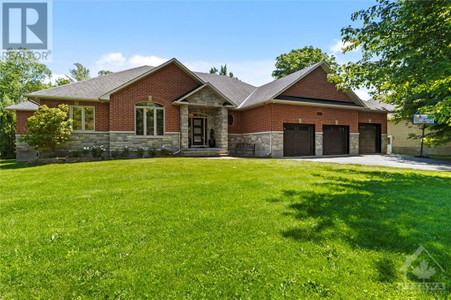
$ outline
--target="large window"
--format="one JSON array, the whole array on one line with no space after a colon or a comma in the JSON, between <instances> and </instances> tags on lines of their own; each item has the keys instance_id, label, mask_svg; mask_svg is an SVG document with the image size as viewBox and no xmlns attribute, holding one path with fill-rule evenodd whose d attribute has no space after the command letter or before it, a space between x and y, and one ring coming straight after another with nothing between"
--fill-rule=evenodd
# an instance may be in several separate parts
<instances>
[{"instance_id":1,"label":"large window","mask_svg":"<svg viewBox=\"0 0 451 300\"><path fill-rule=\"evenodd\" d=\"M164 106L157 103L151 102L140 102L135 105L136 134L136 135L147 136L164 136Z\"/></svg>"},{"instance_id":2,"label":"large window","mask_svg":"<svg viewBox=\"0 0 451 300\"><path fill-rule=\"evenodd\" d=\"M74 121L72 126L74 131L95 131L95 107L91 106L70 106L70 118Z\"/></svg>"}]
</instances>

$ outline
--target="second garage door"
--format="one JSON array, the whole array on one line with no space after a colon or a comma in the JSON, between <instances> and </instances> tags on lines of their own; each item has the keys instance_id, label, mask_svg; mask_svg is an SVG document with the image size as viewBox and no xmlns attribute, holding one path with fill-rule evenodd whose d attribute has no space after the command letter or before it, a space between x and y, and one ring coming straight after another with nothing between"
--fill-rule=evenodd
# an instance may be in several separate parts
<instances>
[{"instance_id":1,"label":"second garage door","mask_svg":"<svg viewBox=\"0 0 451 300\"><path fill-rule=\"evenodd\" d=\"M284 142L283 140L284 147L284 156L305 156L314 155L314 125L296 124L288 123L284 123Z\"/></svg>"},{"instance_id":2,"label":"second garage door","mask_svg":"<svg viewBox=\"0 0 451 300\"><path fill-rule=\"evenodd\" d=\"M359 152L362 154L381 153L381 130L379 124L365 124L361 123L359 126Z\"/></svg>"},{"instance_id":3,"label":"second garage door","mask_svg":"<svg viewBox=\"0 0 451 300\"><path fill-rule=\"evenodd\" d=\"M349 149L348 144L349 128L348 126L328 125L323 125L323 155L328 155L349 154Z\"/></svg>"}]
</instances>

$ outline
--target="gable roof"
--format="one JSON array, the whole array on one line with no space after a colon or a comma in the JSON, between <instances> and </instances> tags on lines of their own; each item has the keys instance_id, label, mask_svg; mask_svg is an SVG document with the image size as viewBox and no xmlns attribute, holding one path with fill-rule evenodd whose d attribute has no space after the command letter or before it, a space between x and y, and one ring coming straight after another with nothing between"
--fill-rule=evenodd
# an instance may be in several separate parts
<instances>
[{"instance_id":1,"label":"gable roof","mask_svg":"<svg viewBox=\"0 0 451 300\"><path fill-rule=\"evenodd\" d=\"M24 95L30 98L47 98L70 99L89 100L98 101L101 96L145 73L154 68L150 66L143 66L126 70L78 82L76 82L60 86L31 93Z\"/></svg>"},{"instance_id":2,"label":"gable roof","mask_svg":"<svg viewBox=\"0 0 451 300\"><path fill-rule=\"evenodd\" d=\"M184 95L173 101L173 103L183 103L187 101L183 101L192 95L196 94L196 93L205 88L208 87L214 91L214 93L215 93L225 100L227 103L235 107L236 106L234 102L233 102L220 91L208 82L204 84L191 91Z\"/></svg>"},{"instance_id":3,"label":"gable roof","mask_svg":"<svg viewBox=\"0 0 451 300\"><path fill-rule=\"evenodd\" d=\"M9 106L5 108L6 110L23 111L36 111L39 109L39 105L33 101L27 101L21 103Z\"/></svg>"},{"instance_id":4,"label":"gable roof","mask_svg":"<svg viewBox=\"0 0 451 300\"><path fill-rule=\"evenodd\" d=\"M328 73L330 72L330 68L326 62L322 61L295 72L266 84L257 88L238 108L246 108L264 103L273 99L274 99L295 84L319 67L322 67L325 72ZM347 91L346 93L356 105L366 107L362 101L356 94L351 91Z\"/></svg>"},{"instance_id":5,"label":"gable roof","mask_svg":"<svg viewBox=\"0 0 451 300\"><path fill-rule=\"evenodd\" d=\"M389 112L393 112L395 110L395 106L390 104L385 103L377 100L371 99L369 100L364 101L366 107L367 107L372 110L383 111Z\"/></svg>"},{"instance_id":6,"label":"gable roof","mask_svg":"<svg viewBox=\"0 0 451 300\"><path fill-rule=\"evenodd\" d=\"M238 107L256 88L256 87L241 81L235 78L232 78L228 76L197 72L193 72L197 75L204 81L209 83L218 90L229 99Z\"/></svg>"},{"instance_id":7,"label":"gable roof","mask_svg":"<svg viewBox=\"0 0 451 300\"><path fill-rule=\"evenodd\" d=\"M78 100L95 101L108 101L111 94L172 63L174 63L189 75L198 81L202 87L207 84L232 104L239 109L260 105L273 100L314 70L320 67L328 73L330 69L326 62L320 62L259 87L254 86L231 77L221 75L198 72L193 72L174 58L157 67L143 66L122 71L103 76L31 93L24 95L30 98L46 98ZM370 110L385 111L390 111L390 109L382 107L371 102L363 101L351 91L347 91L346 93L358 107L366 108Z\"/></svg>"}]
</instances>

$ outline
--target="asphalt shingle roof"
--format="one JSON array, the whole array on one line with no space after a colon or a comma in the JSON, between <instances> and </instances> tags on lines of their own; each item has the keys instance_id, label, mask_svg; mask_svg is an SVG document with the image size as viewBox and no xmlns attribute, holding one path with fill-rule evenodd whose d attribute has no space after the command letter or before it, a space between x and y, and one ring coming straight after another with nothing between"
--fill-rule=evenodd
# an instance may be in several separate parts
<instances>
[{"instance_id":1,"label":"asphalt shingle roof","mask_svg":"<svg viewBox=\"0 0 451 300\"><path fill-rule=\"evenodd\" d=\"M237 106L239 106L256 88L256 87L246 83L234 78L227 76L205 73L197 72L193 72L202 80L211 84L223 94Z\"/></svg>"},{"instance_id":2,"label":"asphalt shingle roof","mask_svg":"<svg viewBox=\"0 0 451 300\"><path fill-rule=\"evenodd\" d=\"M302 77L322 64L322 62L320 62L288 75L259 87L240 105L240 108L243 108L255 105L271 99L279 93L295 82Z\"/></svg>"},{"instance_id":3,"label":"asphalt shingle roof","mask_svg":"<svg viewBox=\"0 0 451 300\"><path fill-rule=\"evenodd\" d=\"M281 78L268 83L259 87L256 87L231 77L220 75L198 72L192 72L204 83L209 83L231 101L239 108L246 108L263 103L274 98L287 88L324 63L320 62ZM83 81L31 93L26 95L31 98L36 97L62 98L92 100L97 101L103 96L117 89L150 71L155 68L150 66L142 66ZM387 104L381 103L377 101L371 100L363 102L366 107L372 110L387 111L392 111L393 107Z\"/></svg>"},{"instance_id":4,"label":"asphalt shingle roof","mask_svg":"<svg viewBox=\"0 0 451 300\"><path fill-rule=\"evenodd\" d=\"M27 101L25 102L24 102L6 107L7 110L26 111L37 111L39 106L35 103L32 101Z\"/></svg>"},{"instance_id":5,"label":"asphalt shingle roof","mask_svg":"<svg viewBox=\"0 0 451 300\"><path fill-rule=\"evenodd\" d=\"M47 89L27 94L28 97L55 97L79 99L87 99L98 100L103 95L115 89L141 75L151 70L154 67L148 66L143 66L126 70L90 79L61 86L49 89Z\"/></svg>"}]
</instances>

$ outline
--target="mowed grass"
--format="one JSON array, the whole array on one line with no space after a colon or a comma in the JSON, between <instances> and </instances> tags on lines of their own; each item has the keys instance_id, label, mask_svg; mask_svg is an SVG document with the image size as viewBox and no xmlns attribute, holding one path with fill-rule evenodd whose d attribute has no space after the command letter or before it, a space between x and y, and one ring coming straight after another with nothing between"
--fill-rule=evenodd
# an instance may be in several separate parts
<instances>
[{"instance_id":1,"label":"mowed grass","mask_svg":"<svg viewBox=\"0 0 451 300\"><path fill-rule=\"evenodd\" d=\"M406 258L422 244L446 272L450 272L451 221L451 177L449 173L278 160L229 160L174 158L158 158L43 166L26 168L5 160L0 175L1 198L0 233L0 298L154 298L314 298L318 297L351 298L447 297L449 292L405 291L398 288L404 277L400 270ZM434 282L451 283L449 277L435 266ZM408 281L419 281L413 274Z\"/></svg>"}]
</instances>

